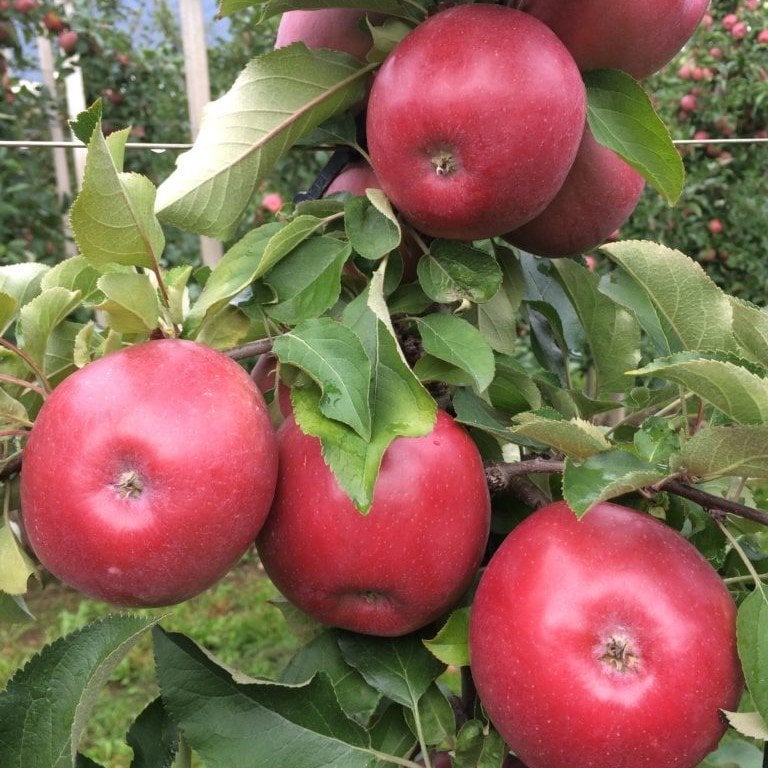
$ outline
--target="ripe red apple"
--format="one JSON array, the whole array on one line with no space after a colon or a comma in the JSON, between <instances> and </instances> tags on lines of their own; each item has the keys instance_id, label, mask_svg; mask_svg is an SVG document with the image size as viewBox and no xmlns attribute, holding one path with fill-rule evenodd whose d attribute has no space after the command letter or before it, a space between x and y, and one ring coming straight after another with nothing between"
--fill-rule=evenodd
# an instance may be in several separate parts
<instances>
[{"instance_id":1,"label":"ripe red apple","mask_svg":"<svg viewBox=\"0 0 768 768\"><path fill-rule=\"evenodd\" d=\"M613 504L599 503L579 521L563 501L539 509L512 531L497 550L481 578L472 607L469 640L471 667L480 699L503 738L529 768L641 768L693 768L715 747L726 728L719 709L736 709L743 685L735 638L736 607L721 579L701 554L675 531L645 514Z\"/></svg>"},{"instance_id":2,"label":"ripe red apple","mask_svg":"<svg viewBox=\"0 0 768 768\"><path fill-rule=\"evenodd\" d=\"M51 10L46 13L43 18L43 24L47 30L55 34L59 34L66 28L66 24L59 16L55 10Z\"/></svg>"},{"instance_id":3,"label":"ripe red apple","mask_svg":"<svg viewBox=\"0 0 768 768\"><path fill-rule=\"evenodd\" d=\"M505 236L506 240L518 247L540 256L557 257L576 255L592 249L607 240L627 219L636 207L644 187L644 178L614 152L596 141L590 130L586 129L574 163L562 187L553 200L536 218Z\"/></svg>"},{"instance_id":4,"label":"ripe red apple","mask_svg":"<svg viewBox=\"0 0 768 768\"><path fill-rule=\"evenodd\" d=\"M398 636L425 626L453 606L470 584L483 555L489 531L490 504L482 461L473 440L445 412L439 411L433 432L420 438L397 438L387 448L376 483L373 504L367 516L360 514L340 487L323 459L319 439L304 434L291 416L278 430L280 468L276 496L271 512L256 545L267 573L286 598L321 623L364 633L385 636Z\"/></svg>"},{"instance_id":5,"label":"ripe red apple","mask_svg":"<svg viewBox=\"0 0 768 768\"><path fill-rule=\"evenodd\" d=\"M280 48L298 41L313 49L325 48L345 52L363 61L372 45L372 37L365 25L366 10L354 8L324 8L314 10L298 10L285 12L281 18L276 35L275 48ZM369 14L372 23L377 23L384 17L380 14Z\"/></svg>"},{"instance_id":6,"label":"ripe red apple","mask_svg":"<svg viewBox=\"0 0 768 768\"><path fill-rule=\"evenodd\" d=\"M414 29L392 50L374 79L367 111L367 135L372 165L383 189L399 212L420 231L436 237L470 240L499 235L523 225L539 213L555 196L573 162L584 129L585 91L581 76L569 53L549 29L528 14L503 6L476 3L442 10Z\"/></svg>"},{"instance_id":7,"label":"ripe red apple","mask_svg":"<svg viewBox=\"0 0 768 768\"><path fill-rule=\"evenodd\" d=\"M723 225L721 220L717 218L712 218L708 223L708 229L710 233L714 235L718 235L722 233L724 229Z\"/></svg>"},{"instance_id":8,"label":"ripe red apple","mask_svg":"<svg viewBox=\"0 0 768 768\"><path fill-rule=\"evenodd\" d=\"M73 30L65 30L59 35L57 39L59 46L65 53L69 54L73 53L76 49L78 41L78 33Z\"/></svg>"},{"instance_id":9,"label":"ripe red apple","mask_svg":"<svg viewBox=\"0 0 768 768\"><path fill-rule=\"evenodd\" d=\"M47 399L36 420L24 452L21 480L21 508L30 543L43 565L64 582L92 597L120 605L147 606L173 604L199 593L220 579L251 545L266 516L273 498L277 471L276 441L263 398L245 371L221 353L191 341L161 339L126 348L92 362L64 380Z\"/></svg>"},{"instance_id":10,"label":"ripe red apple","mask_svg":"<svg viewBox=\"0 0 768 768\"><path fill-rule=\"evenodd\" d=\"M535 16L554 30L572 54L580 69L619 68L640 79L658 71L680 51L702 19L709 0L616 0L612 3L601 0L523 0L517 5L520 9Z\"/></svg>"},{"instance_id":11,"label":"ripe red apple","mask_svg":"<svg viewBox=\"0 0 768 768\"><path fill-rule=\"evenodd\" d=\"M326 189L323 195L324 197L335 193L347 192L357 196L365 194L365 190L369 188L381 189L381 185L375 173L369 164L364 161L351 162L341 170Z\"/></svg>"},{"instance_id":12,"label":"ripe red apple","mask_svg":"<svg viewBox=\"0 0 768 768\"><path fill-rule=\"evenodd\" d=\"M37 8L39 4L38 0L14 0L14 6L15 10L25 15L28 14Z\"/></svg>"}]
</instances>

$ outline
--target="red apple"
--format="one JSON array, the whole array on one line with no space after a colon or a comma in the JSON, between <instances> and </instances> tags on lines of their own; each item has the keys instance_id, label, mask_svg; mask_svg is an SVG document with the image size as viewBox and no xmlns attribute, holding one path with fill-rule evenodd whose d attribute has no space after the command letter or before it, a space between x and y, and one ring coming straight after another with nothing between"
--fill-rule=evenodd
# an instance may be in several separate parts
<instances>
[{"instance_id":1,"label":"red apple","mask_svg":"<svg viewBox=\"0 0 768 768\"><path fill-rule=\"evenodd\" d=\"M21 508L30 543L42 564L61 580L88 595L115 604L139 606L165 605L180 602L208 588L226 573L252 543L269 510L276 482L277 454L275 437L261 393L241 367L219 352L190 341L162 339L123 349L93 362L66 378L45 401L25 446L21 479Z\"/></svg>"},{"instance_id":2,"label":"red apple","mask_svg":"<svg viewBox=\"0 0 768 768\"><path fill-rule=\"evenodd\" d=\"M609 503L596 504L580 521L563 501L538 510L516 527L497 550L481 578L472 607L469 634L471 667L481 702L505 741L529 768L641 768L693 768L716 746L726 727L719 711L737 708L743 685L735 638L736 607L725 585L703 556L677 532L644 513Z\"/></svg>"},{"instance_id":3,"label":"red apple","mask_svg":"<svg viewBox=\"0 0 768 768\"><path fill-rule=\"evenodd\" d=\"M54 10L51 10L46 13L43 18L43 23L47 30L55 34L61 33L66 27L65 23Z\"/></svg>"},{"instance_id":4,"label":"red apple","mask_svg":"<svg viewBox=\"0 0 768 768\"><path fill-rule=\"evenodd\" d=\"M710 233L714 235L718 235L722 233L724 229L723 225L720 219L716 218L712 218L708 223L708 229Z\"/></svg>"},{"instance_id":5,"label":"red apple","mask_svg":"<svg viewBox=\"0 0 768 768\"><path fill-rule=\"evenodd\" d=\"M364 195L367 188L381 189L381 185L375 173L369 164L363 161L348 163L333 180L324 192L324 197L335 193L346 192L356 196Z\"/></svg>"},{"instance_id":6,"label":"red apple","mask_svg":"<svg viewBox=\"0 0 768 768\"><path fill-rule=\"evenodd\" d=\"M375 77L367 109L367 135L372 165L383 189L400 213L419 230L431 236L470 240L500 235L529 221L553 199L572 164L584 129L585 91L581 76L569 53L546 26L527 14L505 6L480 4L459 6L436 13L409 33L392 51Z\"/></svg>"},{"instance_id":7,"label":"red apple","mask_svg":"<svg viewBox=\"0 0 768 768\"><path fill-rule=\"evenodd\" d=\"M280 48L298 41L313 49L325 48L345 52L363 61L372 45L372 37L365 25L366 10L354 8L324 8L314 10L298 10L285 12L281 18L276 35L275 48ZM369 14L372 23L378 23L384 17L379 14Z\"/></svg>"},{"instance_id":8,"label":"red apple","mask_svg":"<svg viewBox=\"0 0 768 768\"><path fill-rule=\"evenodd\" d=\"M537 255L551 257L571 256L590 250L607 240L614 231L624 223L636 207L644 187L644 178L614 152L597 142L588 128L585 133L574 163L562 187L552 202L534 219L520 228L505 235L505 239L514 245Z\"/></svg>"},{"instance_id":9,"label":"red apple","mask_svg":"<svg viewBox=\"0 0 768 768\"><path fill-rule=\"evenodd\" d=\"M274 506L257 540L258 551L268 575L287 599L321 623L369 634L395 637L427 625L453 606L470 584L483 555L489 531L490 503L482 461L473 440L445 412L439 411L433 432L421 438L396 438L385 453L375 487L372 509L362 516L342 490L322 457L320 440L304 434L291 416L278 430L280 469Z\"/></svg>"},{"instance_id":10,"label":"red apple","mask_svg":"<svg viewBox=\"0 0 768 768\"><path fill-rule=\"evenodd\" d=\"M59 46L65 53L69 54L73 53L76 49L78 41L78 33L73 30L65 30L59 35L57 39Z\"/></svg>"},{"instance_id":11,"label":"red apple","mask_svg":"<svg viewBox=\"0 0 768 768\"><path fill-rule=\"evenodd\" d=\"M37 8L39 4L38 0L14 0L13 7L14 5L15 10L25 15L28 14Z\"/></svg>"},{"instance_id":12,"label":"red apple","mask_svg":"<svg viewBox=\"0 0 768 768\"><path fill-rule=\"evenodd\" d=\"M602 0L523 0L517 5L520 9L536 17L552 28L571 52L580 69L621 68L639 80L661 69L684 45L692 35L703 16L709 0L616 0L609 2Z\"/></svg>"}]
</instances>

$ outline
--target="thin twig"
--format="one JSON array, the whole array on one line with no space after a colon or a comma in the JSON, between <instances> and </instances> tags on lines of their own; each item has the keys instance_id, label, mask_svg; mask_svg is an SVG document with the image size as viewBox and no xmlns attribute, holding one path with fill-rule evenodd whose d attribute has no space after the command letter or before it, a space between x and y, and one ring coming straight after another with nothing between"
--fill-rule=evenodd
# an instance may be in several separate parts
<instances>
[{"instance_id":1,"label":"thin twig","mask_svg":"<svg viewBox=\"0 0 768 768\"><path fill-rule=\"evenodd\" d=\"M265 338L228 349L224 351L226 355L234 360L240 360L260 355L267 352L271 351L273 345L274 339L270 338Z\"/></svg>"}]
</instances>

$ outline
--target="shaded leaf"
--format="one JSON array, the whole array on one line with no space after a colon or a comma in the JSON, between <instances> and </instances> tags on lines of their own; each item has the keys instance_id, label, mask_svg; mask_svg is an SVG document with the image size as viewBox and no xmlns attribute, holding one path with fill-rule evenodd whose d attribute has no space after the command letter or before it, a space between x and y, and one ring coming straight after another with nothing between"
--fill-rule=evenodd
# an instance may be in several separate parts
<instances>
[{"instance_id":1,"label":"shaded leaf","mask_svg":"<svg viewBox=\"0 0 768 768\"><path fill-rule=\"evenodd\" d=\"M366 196L356 196L347 201L344 210L344 225L349 242L356 253L369 260L378 260L397 247L402 239L399 225L395 217L386 215Z\"/></svg>"},{"instance_id":2,"label":"shaded leaf","mask_svg":"<svg viewBox=\"0 0 768 768\"><path fill-rule=\"evenodd\" d=\"M80 303L81 297L79 292L73 292L66 289L57 287L48 289L23 306L20 313L20 318L17 328L17 334L22 337L24 350L38 365L43 366L45 359L54 331ZM46 365L46 371L50 370Z\"/></svg>"},{"instance_id":3,"label":"shaded leaf","mask_svg":"<svg viewBox=\"0 0 768 768\"><path fill-rule=\"evenodd\" d=\"M395 638L384 638L343 632L339 636L339 645L345 660L359 672L371 686L395 702L412 709L434 681L446 667L428 651L417 636L411 635Z\"/></svg>"},{"instance_id":4,"label":"shaded leaf","mask_svg":"<svg viewBox=\"0 0 768 768\"><path fill-rule=\"evenodd\" d=\"M108 314L110 326L119 333L134 334L149 333L159 325L160 306L156 290L148 275L131 272L127 273L109 272L98 279L98 287L105 296L105 300L96 307Z\"/></svg>"},{"instance_id":5,"label":"shaded leaf","mask_svg":"<svg viewBox=\"0 0 768 768\"><path fill-rule=\"evenodd\" d=\"M768 599L761 586L757 586L740 604L737 616L737 645L746 684L758 712L764 721L768 718Z\"/></svg>"},{"instance_id":6,"label":"shaded leaf","mask_svg":"<svg viewBox=\"0 0 768 768\"><path fill-rule=\"evenodd\" d=\"M177 726L170 719L163 705L162 700L158 697L148 704L137 717L131 726L127 734L126 741L133 751L133 757L130 768L170 768L173 760L179 748L180 737Z\"/></svg>"},{"instance_id":7,"label":"shaded leaf","mask_svg":"<svg viewBox=\"0 0 768 768\"><path fill-rule=\"evenodd\" d=\"M532 413L522 413L513 417L512 433L545 445L581 461L610 448L610 444L599 429L589 422L579 419L572 419L568 421L557 420Z\"/></svg>"},{"instance_id":8,"label":"shaded leaf","mask_svg":"<svg viewBox=\"0 0 768 768\"><path fill-rule=\"evenodd\" d=\"M751 426L733 425L731 426L715 426L702 429L685 441L679 454L674 458L670 468L675 472L691 475L704 480L722 476L730 476L764 478L768 477L768 426Z\"/></svg>"},{"instance_id":9,"label":"shaded leaf","mask_svg":"<svg viewBox=\"0 0 768 768\"><path fill-rule=\"evenodd\" d=\"M305 685L286 685L269 682L238 682L230 671L220 665L185 636L156 629L154 635L156 669L164 704L183 733L187 742L209 768L324 768L367 768L372 758L366 731L343 712L329 678L321 672ZM259 734L269 734L269 738L253 738Z\"/></svg>"},{"instance_id":10,"label":"shaded leaf","mask_svg":"<svg viewBox=\"0 0 768 768\"><path fill-rule=\"evenodd\" d=\"M487 301L477 306L478 328L494 350L501 353L512 355L517 351L517 317L519 308L523 298L523 288L524 284L522 272L519 262L512 249L497 247L497 261L502 271L502 283L500 289Z\"/></svg>"}]
</instances>

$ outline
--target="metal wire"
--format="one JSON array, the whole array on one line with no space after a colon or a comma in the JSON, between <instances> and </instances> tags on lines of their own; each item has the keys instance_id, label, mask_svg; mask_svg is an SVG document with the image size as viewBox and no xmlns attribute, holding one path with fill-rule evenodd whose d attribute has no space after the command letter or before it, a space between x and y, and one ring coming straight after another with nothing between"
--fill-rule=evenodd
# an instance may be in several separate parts
<instances>
[{"instance_id":1,"label":"metal wire","mask_svg":"<svg viewBox=\"0 0 768 768\"><path fill-rule=\"evenodd\" d=\"M52 148L87 149L87 145L74 141L46 141L0 140L0 147L19 148ZM768 137L753 137L751 138L720 138L698 139L678 139L672 141L674 145L693 145L768 144ZM132 149L160 151L169 150L187 150L193 148L191 143L134 142L133 142L126 142L125 149Z\"/></svg>"}]
</instances>

